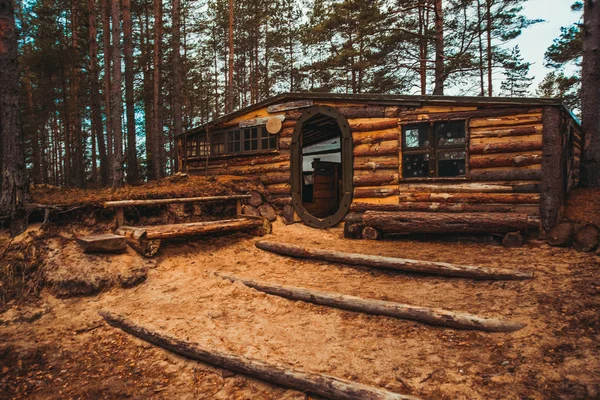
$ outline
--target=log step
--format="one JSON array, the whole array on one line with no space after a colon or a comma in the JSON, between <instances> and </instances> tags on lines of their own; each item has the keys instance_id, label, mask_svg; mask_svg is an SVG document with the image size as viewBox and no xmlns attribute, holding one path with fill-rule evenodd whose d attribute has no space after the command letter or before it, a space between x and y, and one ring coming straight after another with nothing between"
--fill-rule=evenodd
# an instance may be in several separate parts
<instances>
[{"instance_id":1,"label":"log step","mask_svg":"<svg viewBox=\"0 0 600 400\"><path fill-rule=\"evenodd\" d=\"M285 365L264 362L260 360L221 351L184 341L167 335L152 331L145 327L128 320L122 316L106 311L100 311L100 315L104 318L107 323L130 334L181 356L251 376L265 381L332 399L352 400L356 399L373 400L419 400L415 397L391 392L384 389L353 382L328 375L301 371Z\"/></svg>"},{"instance_id":2,"label":"log step","mask_svg":"<svg viewBox=\"0 0 600 400\"><path fill-rule=\"evenodd\" d=\"M112 234L101 234L99 235L94 235L77 238L77 242L85 253L123 253L126 249L126 237Z\"/></svg>"},{"instance_id":3,"label":"log step","mask_svg":"<svg viewBox=\"0 0 600 400\"><path fill-rule=\"evenodd\" d=\"M255 244L257 248L282 255L302 258L323 260L338 263L396 270L419 273L457 277L477 279L502 280L523 280L533 278L533 273L529 272L508 269L477 266L458 265L449 263L407 259L328 250L317 249L282 243L266 241L260 241Z\"/></svg>"},{"instance_id":4,"label":"log step","mask_svg":"<svg viewBox=\"0 0 600 400\"><path fill-rule=\"evenodd\" d=\"M460 312L455 312L437 308L422 307L394 302L370 299L336 293L318 291L305 288L262 283L217 273L217 275L232 282L238 281L251 288L270 294L290 299L375 315L382 315L402 319L417 321L427 324L460 329L478 330L490 332L512 332L522 329L526 324L493 318L488 318Z\"/></svg>"}]
</instances>

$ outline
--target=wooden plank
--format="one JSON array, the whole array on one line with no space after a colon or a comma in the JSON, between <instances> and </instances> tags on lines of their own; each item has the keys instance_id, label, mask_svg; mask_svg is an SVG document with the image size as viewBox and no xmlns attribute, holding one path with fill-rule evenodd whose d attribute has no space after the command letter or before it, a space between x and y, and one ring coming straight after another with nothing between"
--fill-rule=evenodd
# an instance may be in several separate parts
<instances>
[{"instance_id":1,"label":"wooden plank","mask_svg":"<svg viewBox=\"0 0 600 400\"><path fill-rule=\"evenodd\" d=\"M271 105L267 107L267 113L274 113L297 109L305 108L309 107L313 105L313 100L298 100L300 101L295 101Z\"/></svg>"},{"instance_id":2,"label":"wooden plank","mask_svg":"<svg viewBox=\"0 0 600 400\"><path fill-rule=\"evenodd\" d=\"M175 204L199 202L216 201L224 201L246 199L250 198L250 195L231 195L229 196L217 196L203 197L181 198L154 199L148 200L129 200L109 201L104 203L104 208L115 208L133 206L152 206L170 204Z\"/></svg>"},{"instance_id":3,"label":"wooden plank","mask_svg":"<svg viewBox=\"0 0 600 400\"><path fill-rule=\"evenodd\" d=\"M278 115L274 115L267 117L256 118L245 120L240 121L237 125L241 128L253 127L255 126L266 125L269 119L272 118L276 118L283 122L285 119L285 115L280 114Z\"/></svg>"},{"instance_id":4,"label":"wooden plank","mask_svg":"<svg viewBox=\"0 0 600 400\"><path fill-rule=\"evenodd\" d=\"M99 235L95 235L79 237L76 240L79 245L85 253L120 253L125 251L127 246L126 237L112 234L101 234Z\"/></svg>"}]
</instances>

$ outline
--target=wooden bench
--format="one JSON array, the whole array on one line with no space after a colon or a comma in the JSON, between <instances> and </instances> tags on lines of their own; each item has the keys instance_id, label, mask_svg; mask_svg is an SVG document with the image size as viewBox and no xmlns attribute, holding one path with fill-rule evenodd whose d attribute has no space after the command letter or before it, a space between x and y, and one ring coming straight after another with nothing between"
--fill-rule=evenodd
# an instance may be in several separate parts
<instances>
[{"instance_id":1,"label":"wooden bench","mask_svg":"<svg viewBox=\"0 0 600 400\"><path fill-rule=\"evenodd\" d=\"M147 257L153 257L160 249L161 240L228 232L245 231L262 236L272 231L271 222L263 218L245 215L241 215L242 200L251 198L251 195L233 195L231 196L223 196L179 198L144 200L131 200L109 201L104 203L104 208L116 208L117 227L115 234L125 237L128 244L139 253ZM210 201L236 201L236 217L222 220L162 225L138 227L124 225L124 208L135 206L151 206L188 203L205 202Z\"/></svg>"}]
</instances>

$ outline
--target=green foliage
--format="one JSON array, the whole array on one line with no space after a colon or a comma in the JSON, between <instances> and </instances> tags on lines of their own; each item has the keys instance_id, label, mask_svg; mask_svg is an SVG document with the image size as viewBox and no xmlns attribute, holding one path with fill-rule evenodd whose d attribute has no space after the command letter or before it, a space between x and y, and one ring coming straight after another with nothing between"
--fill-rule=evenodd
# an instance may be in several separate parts
<instances>
[{"instance_id":1,"label":"green foliage","mask_svg":"<svg viewBox=\"0 0 600 400\"><path fill-rule=\"evenodd\" d=\"M525 97L529 94L528 90L531 85L533 79L528 76L531 63L524 62L523 58L521 55L519 47L515 45L510 54L504 62L504 71L505 79L501 84L502 95L512 97Z\"/></svg>"}]
</instances>

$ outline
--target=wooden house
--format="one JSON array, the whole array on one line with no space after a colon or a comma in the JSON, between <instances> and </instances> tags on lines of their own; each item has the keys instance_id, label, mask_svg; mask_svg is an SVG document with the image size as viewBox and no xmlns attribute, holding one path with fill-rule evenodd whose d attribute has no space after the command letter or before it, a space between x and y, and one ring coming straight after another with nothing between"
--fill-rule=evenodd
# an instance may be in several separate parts
<instances>
[{"instance_id":1,"label":"wooden house","mask_svg":"<svg viewBox=\"0 0 600 400\"><path fill-rule=\"evenodd\" d=\"M279 95L216 119L205 125L189 130L178 138L180 170L196 174L219 175L251 175L259 177L286 218L298 220L317 228L331 227L345 220L348 228L361 229L369 226L382 233L427 233L476 232L499 233L533 230L546 231L562 218L561 214L567 193L578 183L582 133L579 123L558 99L431 96L410 96L367 94L292 93Z\"/></svg>"}]
</instances>

